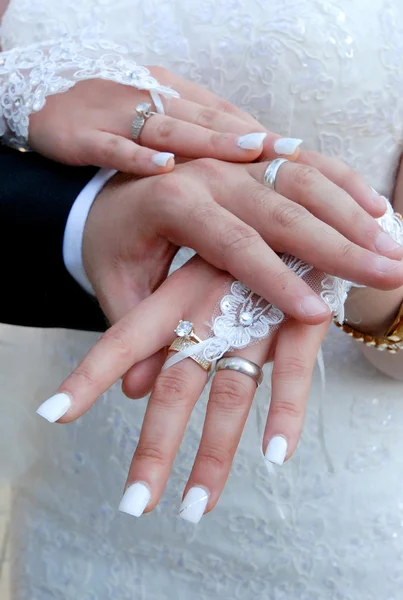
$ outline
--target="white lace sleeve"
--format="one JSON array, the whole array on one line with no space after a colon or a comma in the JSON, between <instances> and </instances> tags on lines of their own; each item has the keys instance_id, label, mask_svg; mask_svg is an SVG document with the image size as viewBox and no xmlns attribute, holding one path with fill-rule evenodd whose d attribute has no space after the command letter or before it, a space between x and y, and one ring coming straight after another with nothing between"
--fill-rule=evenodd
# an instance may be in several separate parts
<instances>
[{"instance_id":1,"label":"white lace sleeve","mask_svg":"<svg viewBox=\"0 0 403 600\"><path fill-rule=\"evenodd\" d=\"M4 143L19 149L28 149L29 117L32 113L40 111L45 105L47 96L67 91L80 81L97 78L113 81L139 89L149 91L159 112L163 112L160 96L169 97L179 97L177 93L170 88L160 85L147 68L138 65L135 61L129 47L102 40L67 36L59 40L38 43L22 48L16 48L0 53L0 137Z\"/></svg>"}]
</instances>

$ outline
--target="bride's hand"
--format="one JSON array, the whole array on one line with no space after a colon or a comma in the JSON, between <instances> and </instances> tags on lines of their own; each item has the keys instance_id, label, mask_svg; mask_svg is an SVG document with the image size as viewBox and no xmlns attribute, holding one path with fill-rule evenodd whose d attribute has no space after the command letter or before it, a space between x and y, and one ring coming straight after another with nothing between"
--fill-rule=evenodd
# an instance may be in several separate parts
<instances>
[{"instance_id":1,"label":"bride's hand","mask_svg":"<svg viewBox=\"0 0 403 600\"><path fill-rule=\"evenodd\" d=\"M145 123L136 142L132 139L132 123L136 116L135 109L140 103L152 103L149 93L132 87L104 80L90 80L79 83L67 92L48 97L45 107L31 116L29 142L31 148L48 157L61 162L74 165L95 165L144 176L167 172L174 168L174 154L187 158L210 157L233 162L251 162L258 158L264 149L266 156L274 157L283 154L295 159L298 155L298 147L302 140L282 138L266 131L256 120L218 97L161 69L154 68L150 70L170 86L178 81L182 98L164 100L165 114L153 114Z\"/></svg>"},{"instance_id":2,"label":"bride's hand","mask_svg":"<svg viewBox=\"0 0 403 600\"><path fill-rule=\"evenodd\" d=\"M196 257L165 281L154 294L142 302L105 333L70 376L61 385L57 396L39 410L44 417L54 405L67 397L69 407L61 422L72 422L89 409L99 396L136 364L165 349L175 338L173 331L180 320L191 319L196 334L203 339L209 335L206 321L211 321L218 301L227 293L229 276ZM191 413L207 382L207 372L191 359L186 359L162 372L157 378L148 403L141 433L129 473L126 493L120 509L137 516L154 508L160 499ZM246 358L262 366L270 352L274 362L271 403L263 444L266 459L279 465L294 452L302 429L305 405L317 352L330 321L330 316L326 322L316 326L308 326L291 320L268 338L232 354ZM226 481L256 389L254 380L245 375L232 371L219 371L213 380L201 442L185 492L193 489L182 505L181 516L195 523L216 504Z\"/></svg>"}]
</instances>

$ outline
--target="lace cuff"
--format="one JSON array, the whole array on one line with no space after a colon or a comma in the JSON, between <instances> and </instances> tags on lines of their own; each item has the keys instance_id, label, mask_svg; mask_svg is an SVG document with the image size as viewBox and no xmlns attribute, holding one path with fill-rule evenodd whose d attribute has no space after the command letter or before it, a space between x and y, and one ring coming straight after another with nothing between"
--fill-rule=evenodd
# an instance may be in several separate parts
<instances>
[{"instance_id":1,"label":"lace cuff","mask_svg":"<svg viewBox=\"0 0 403 600\"><path fill-rule=\"evenodd\" d=\"M163 112L160 96L169 97L179 97L178 93L168 87L160 85L147 68L137 65L129 48L108 42L89 39L66 37L61 40L39 43L21 48L15 48L0 54L0 137L4 143L15 148L28 150L29 117L32 113L40 111L45 105L47 96L67 91L80 81L91 79L104 79L131 86L141 90L149 91L158 111Z\"/></svg>"}]
</instances>

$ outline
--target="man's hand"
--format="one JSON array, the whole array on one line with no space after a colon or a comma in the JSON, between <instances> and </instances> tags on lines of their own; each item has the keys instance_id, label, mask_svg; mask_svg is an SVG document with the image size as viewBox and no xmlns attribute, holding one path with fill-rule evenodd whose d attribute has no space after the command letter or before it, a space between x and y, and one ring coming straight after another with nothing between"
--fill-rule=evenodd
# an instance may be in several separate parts
<instances>
[{"instance_id":1,"label":"man's hand","mask_svg":"<svg viewBox=\"0 0 403 600\"><path fill-rule=\"evenodd\" d=\"M99 195L90 212L85 231L83 247L84 266L102 307L111 324L115 323L131 309L155 291L167 275L172 259L180 245L193 247L205 260L243 282L292 317L307 324L317 324L328 320L329 309L308 286L282 263L276 252L287 252L297 256L325 272L362 283L385 288L403 285L403 264L362 248L375 249L376 239L381 232L376 222L345 192L312 168L289 163L280 168L276 193L261 184L266 164L261 163L247 166L234 165L208 159L180 164L172 174L134 181L123 174L116 176ZM149 390L165 357L161 353L132 370L126 382L125 392L131 396L142 396ZM401 248L390 252L391 256L401 256Z\"/></svg>"}]
</instances>

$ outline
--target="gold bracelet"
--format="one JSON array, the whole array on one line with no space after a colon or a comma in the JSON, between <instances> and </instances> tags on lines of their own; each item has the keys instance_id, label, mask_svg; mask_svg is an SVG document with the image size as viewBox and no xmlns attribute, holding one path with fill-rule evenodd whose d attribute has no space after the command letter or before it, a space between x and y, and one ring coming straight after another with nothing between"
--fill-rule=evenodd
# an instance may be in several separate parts
<instances>
[{"instance_id":1,"label":"gold bracelet","mask_svg":"<svg viewBox=\"0 0 403 600\"><path fill-rule=\"evenodd\" d=\"M379 337L373 336L369 334L365 334L345 323L341 324L335 321L336 326L340 328L348 335L358 342L374 348L380 351L386 351L392 354L394 354L403 349L403 304L402 304L398 313L390 328L386 332L384 336Z\"/></svg>"},{"instance_id":2,"label":"gold bracelet","mask_svg":"<svg viewBox=\"0 0 403 600\"><path fill-rule=\"evenodd\" d=\"M403 303L396 317L392 324L382 337L373 336L369 334L365 334L345 323L341 324L334 320L336 326L343 330L348 335L358 342L374 348L380 351L386 351L392 354L395 354L403 349ZM403 217L399 212L394 212L394 215L403 221Z\"/></svg>"}]
</instances>

